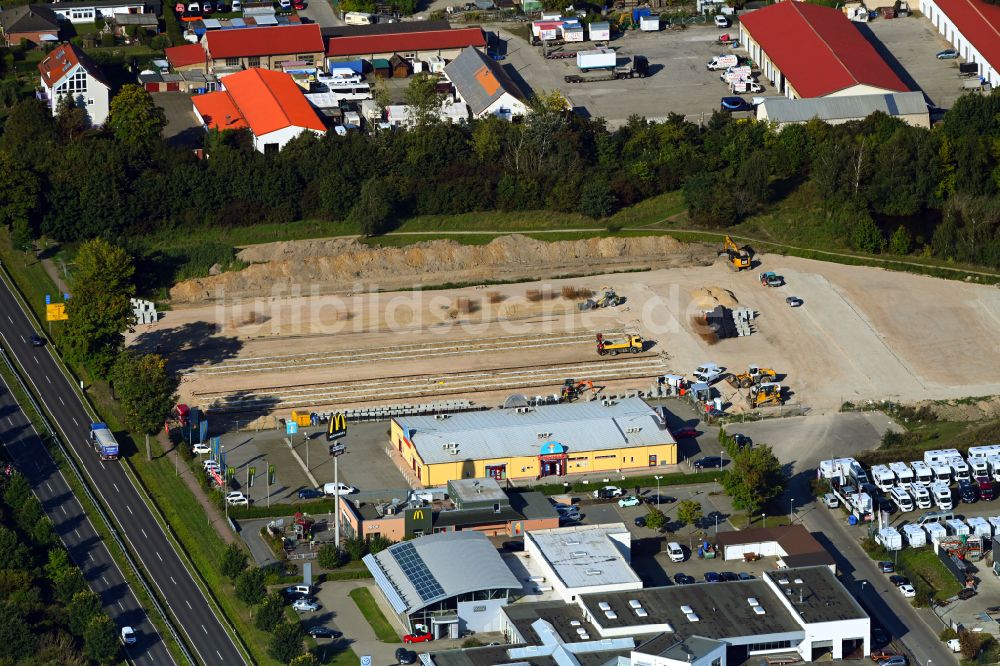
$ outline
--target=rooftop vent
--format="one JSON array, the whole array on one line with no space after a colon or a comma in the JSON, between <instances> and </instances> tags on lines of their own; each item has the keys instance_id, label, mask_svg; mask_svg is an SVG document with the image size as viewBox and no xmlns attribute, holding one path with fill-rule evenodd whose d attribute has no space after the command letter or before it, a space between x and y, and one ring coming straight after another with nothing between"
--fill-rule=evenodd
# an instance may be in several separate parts
<instances>
[{"instance_id":1,"label":"rooftop vent","mask_svg":"<svg viewBox=\"0 0 1000 666\"><path fill-rule=\"evenodd\" d=\"M758 615L765 615L766 611L765 610L762 606L757 605L753 607L753 611Z\"/></svg>"},{"instance_id":2,"label":"rooftop vent","mask_svg":"<svg viewBox=\"0 0 1000 666\"><path fill-rule=\"evenodd\" d=\"M579 546L580 542L575 539L571 539L565 543L568 546Z\"/></svg>"},{"instance_id":3,"label":"rooftop vent","mask_svg":"<svg viewBox=\"0 0 1000 666\"><path fill-rule=\"evenodd\" d=\"M586 634L587 630L582 627L577 627L576 632L580 635Z\"/></svg>"},{"instance_id":4,"label":"rooftop vent","mask_svg":"<svg viewBox=\"0 0 1000 666\"><path fill-rule=\"evenodd\" d=\"M588 575L593 576L597 576L602 574L602 570L598 569L587 569L589 570L585 570L585 574Z\"/></svg>"},{"instance_id":5,"label":"rooftop vent","mask_svg":"<svg viewBox=\"0 0 1000 666\"><path fill-rule=\"evenodd\" d=\"M614 611L610 610L606 610L604 614L609 619L617 619L617 615Z\"/></svg>"},{"instance_id":6,"label":"rooftop vent","mask_svg":"<svg viewBox=\"0 0 1000 666\"><path fill-rule=\"evenodd\" d=\"M583 557L588 555L589 554L585 551L574 551L570 553L572 557Z\"/></svg>"},{"instance_id":7,"label":"rooftop vent","mask_svg":"<svg viewBox=\"0 0 1000 666\"><path fill-rule=\"evenodd\" d=\"M627 428L625 432L629 434L637 433L641 431L642 427L629 427L631 428Z\"/></svg>"},{"instance_id":8,"label":"rooftop vent","mask_svg":"<svg viewBox=\"0 0 1000 666\"><path fill-rule=\"evenodd\" d=\"M680 609L682 613L689 614L693 613L693 608L687 605L681 605Z\"/></svg>"},{"instance_id":9,"label":"rooftop vent","mask_svg":"<svg viewBox=\"0 0 1000 666\"><path fill-rule=\"evenodd\" d=\"M640 608L642 607L641 602L637 600L633 599L628 602L631 608L635 609Z\"/></svg>"},{"instance_id":10,"label":"rooftop vent","mask_svg":"<svg viewBox=\"0 0 1000 666\"><path fill-rule=\"evenodd\" d=\"M748 596L747 601L750 606L757 606L758 604L758 600L754 597L749 597Z\"/></svg>"},{"instance_id":11,"label":"rooftop vent","mask_svg":"<svg viewBox=\"0 0 1000 666\"><path fill-rule=\"evenodd\" d=\"M686 614L688 621L693 623L699 621L699 616L692 612Z\"/></svg>"},{"instance_id":12,"label":"rooftop vent","mask_svg":"<svg viewBox=\"0 0 1000 666\"><path fill-rule=\"evenodd\" d=\"M647 611L642 608L636 608L634 611L637 617L647 617L648 615Z\"/></svg>"},{"instance_id":13,"label":"rooftop vent","mask_svg":"<svg viewBox=\"0 0 1000 666\"><path fill-rule=\"evenodd\" d=\"M578 620L571 620L570 622L570 626L576 627L580 627L582 623Z\"/></svg>"},{"instance_id":14,"label":"rooftop vent","mask_svg":"<svg viewBox=\"0 0 1000 666\"><path fill-rule=\"evenodd\" d=\"M607 601L603 601L598 603L598 608L603 611L607 611L611 609L610 605Z\"/></svg>"},{"instance_id":15,"label":"rooftop vent","mask_svg":"<svg viewBox=\"0 0 1000 666\"><path fill-rule=\"evenodd\" d=\"M789 582L786 578L782 578L778 580L779 585L787 585L790 583Z\"/></svg>"},{"instance_id":16,"label":"rooftop vent","mask_svg":"<svg viewBox=\"0 0 1000 666\"><path fill-rule=\"evenodd\" d=\"M803 580L801 578L797 578L793 580L795 584L803 584Z\"/></svg>"}]
</instances>

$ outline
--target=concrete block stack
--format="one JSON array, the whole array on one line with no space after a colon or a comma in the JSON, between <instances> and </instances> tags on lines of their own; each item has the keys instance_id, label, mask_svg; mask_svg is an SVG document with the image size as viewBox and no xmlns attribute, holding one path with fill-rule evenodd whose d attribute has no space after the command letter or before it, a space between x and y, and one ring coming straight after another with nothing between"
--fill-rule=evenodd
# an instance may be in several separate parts
<instances>
[{"instance_id":1,"label":"concrete block stack","mask_svg":"<svg viewBox=\"0 0 1000 666\"><path fill-rule=\"evenodd\" d=\"M737 336L742 337L751 335L752 331L752 321L754 318L754 309L743 307L739 307L732 310L733 321L736 329Z\"/></svg>"},{"instance_id":2,"label":"concrete block stack","mask_svg":"<svg viewBox=\"0 0 1000 666\"><path fill-rule=\"evenodd\" d=\"M136 324L150 324L158 321L158 315L153 302L140 299L131 298L130 300L134 315Z\"/></svg>"}]
</instances>

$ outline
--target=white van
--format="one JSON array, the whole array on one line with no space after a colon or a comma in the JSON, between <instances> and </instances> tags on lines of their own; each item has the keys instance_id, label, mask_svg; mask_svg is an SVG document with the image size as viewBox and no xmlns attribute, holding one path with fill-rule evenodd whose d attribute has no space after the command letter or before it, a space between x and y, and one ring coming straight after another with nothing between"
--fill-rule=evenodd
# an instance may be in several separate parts
<instances>
[{"instance_id":1,"label":"white van","mask_svg":"<svg viewBox=\"0 0 1000 666\"><path fill-rule=\"evenodd\" d=\"M938 482L932 485L931 489L935 503L939 510L944 511L949 511L953 509L953 500L950 487L946 483Z\"/></svg>"},{"instance_id":2,"label":"white van","mask_svg":"<svg viewBox=\"0 0 1000 666\"><path fill-rule=\"evenodd\" d=\"M362 12L347 12L344 17L344 20L347 25L370 25L376 23L374 15Z\"/></svg>"},{"instance_id":3,"label":"white van","mask_svg":"<svg viewBox=\"0 0 1000 666\"><path fill-rule=\"evenodd\" d=\"M667 552L671 562L678 563L683 562L685 558L683 550L678 542L671 542L667 544Z\"/></svg>"},{"instance_id":4,"label":"white van","mask_svg":"<svg viewBox=\"0 0 1000 666\"><path fill-rule=\"evenodd\" d=\"M912 499L907 491L901 487L892 487L890 492L890 496L892 500L897 506L901 512L908 512L912 511L914 507Z\"/></svg>"},{"instance_id":5,"label":"white van","mask_svg":"<svg viewBox=\"0 0 1000 666\"><path fill-rule=\"evenodd\" d=\"M357 489L342 482L337 483L325 483L321 489L324 494L328 496L338 495L342 496L352 494L357 492Z\"/></svg>"}]
</instances>

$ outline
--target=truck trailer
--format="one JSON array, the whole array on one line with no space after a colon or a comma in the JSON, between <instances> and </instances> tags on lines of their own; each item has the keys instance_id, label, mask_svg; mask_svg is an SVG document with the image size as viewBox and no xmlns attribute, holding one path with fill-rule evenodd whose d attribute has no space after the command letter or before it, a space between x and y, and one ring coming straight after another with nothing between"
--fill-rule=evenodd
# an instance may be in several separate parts
<instances>
[{"instance_id":1,"label":"truck trailer","mask_svg":"<svg viewBox=\"0 0 1000 666\"><path fill-rule=\"evenodd\" d=\"M644 78L648 73L648 60L643 56L634 56L632 60L626 60L620 65L616 65L606 68L582 68L579 74L566 75L563 80L567 83L579 83L636 78Z\"/></svg>"},{"instance_id":2,"label":"truck trailer","mask_svg":"<svg viewBox=\"0 0 1000 666\"><path fill-rule=\"evenodd\" d=\"M119 456L119 446L113 434L104 422L91 423L91 429L90 436L91 442L95 449L100 455L102 460L116 460Z\"/></svg>"}]
</instances>

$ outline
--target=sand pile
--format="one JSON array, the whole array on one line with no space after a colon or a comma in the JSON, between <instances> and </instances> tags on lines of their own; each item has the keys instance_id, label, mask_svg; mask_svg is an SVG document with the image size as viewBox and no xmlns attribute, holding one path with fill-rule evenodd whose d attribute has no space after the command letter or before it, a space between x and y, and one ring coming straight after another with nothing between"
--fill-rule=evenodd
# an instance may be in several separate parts
<instances>
[{"instance_id":1,"label":"sand pile","mask_svg":"<svg viewBox=\"0 0 1000 666\"><path fill-rule=\"evenodd\" d=\"M710 264L715 258L714 248L701 244L683 244L667 236L616 238L595 238L572 241L546 242L519 235L499 237L484 246L465 245L449 240L423 242L401 248L368 246L351 239L334 239L322 241L294 241L265 244L244 249L237 256L251 265L241 271L181 282L171 290L171 299L177 303L289 294L289 289L298 288L305 295L316 289L321 293L350 292L376 288L385 290L405 289L419 284L468 283L515 279L539 279L569 274L596 274L624 268L657 268Z\"/></svg>"},{"instance_id":2,"label":"sand pile","mask_svg":"<svg viewBox=\"0 0 1000 666\"><path fill-rule=\"evenodd\" d=\"M709 311L720 305L731 309L738 306L739 302L732 291L718 286L706 286L694 289L691 293L695 306L700 310Z\"/></svg>"}]
</instances>

